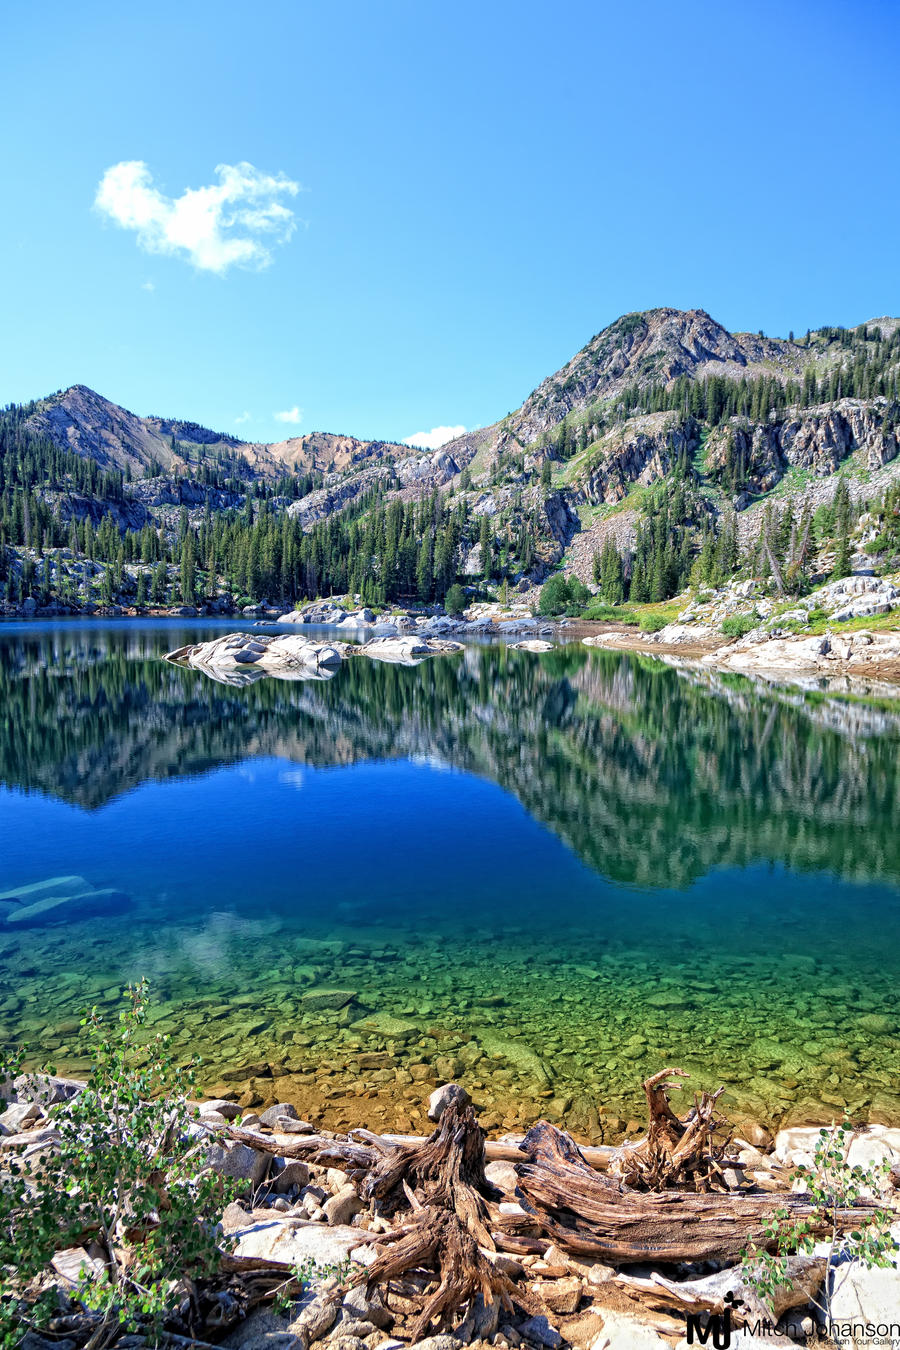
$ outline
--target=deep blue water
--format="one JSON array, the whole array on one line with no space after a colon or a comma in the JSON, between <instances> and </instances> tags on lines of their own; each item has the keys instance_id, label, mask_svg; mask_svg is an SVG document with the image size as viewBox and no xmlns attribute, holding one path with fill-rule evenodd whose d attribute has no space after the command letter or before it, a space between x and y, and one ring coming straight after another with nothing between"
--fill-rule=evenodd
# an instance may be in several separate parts
<instances>
[{"instance_id":1,"label":"deep blue water","mask_svg":"<svg viewBox=\"0 0 900 1350\"><path fill-rule=\"evenodd\" d=\"M222 626L124 622L0 626L0 891L72 873L129 897L113 911L0 932L0 1028L7 1040L27 1039L36 1057L81 1065L70 1018L89 999L111 1012L124 982L148 974L160 1015L186 1050L204 1053L210 1086L236 1063L275 1062L279 1093L337 1121L366 1117L359 1052L389 1048L398 1077L374 1083L405 1122L408 1063L463 1077L499 1125L529 1103L594 1137L609 1136L638 1113L640 1079L668 1062L684 1063L705 1085L725 1079L733 1111L773 1120L850 1109L881 1120L899 1113L894 993L900 972L899 703L755 685L573 645L541 657L483 645L409 669L352 658L327 682L262 681L236 689L163 662L163 653ZM332 1061L346 1096L321 1102L309 1075ZM302 996L327 985L354 995L344 1009L316 1009Z\"/></svg>"}]
</instances>

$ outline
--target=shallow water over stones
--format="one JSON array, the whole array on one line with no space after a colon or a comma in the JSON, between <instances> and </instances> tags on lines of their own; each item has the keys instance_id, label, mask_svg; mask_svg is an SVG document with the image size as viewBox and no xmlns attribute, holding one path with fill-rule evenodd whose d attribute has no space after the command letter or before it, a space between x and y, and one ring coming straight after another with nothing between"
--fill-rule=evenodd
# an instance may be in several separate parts
<instances>
[{"instance_id":1,"label":"shallow water over stones","mask_svg":"<svg viewBox=\"0 0 900 1350\"><path fill-rule=\"evenodd\" d=\"M155 991L150 1029L166 1028L184 1055L203 1054L202 1085L252 1105L288 1100L319 1124L423 1129L429 1087L451 1076L464 1082L495 1132L548 1116L594 1142L619 1137L642 1119L640 1080L670 1062L692 1071L691 1087L726 1085L730 1114L775 1122L823 1119L848 1107L859 1118L900 1122L895 993L900 962L898 801L900 705L693 674L648 659L571 647L542 655L481 647L413 669L349 662L328 683L265 682L234 689L162 663L159 655L211 627L69 625L0 629L0 689L5 713L0 758L0 891L65 874L129 898L119 909L15 927L0 919L0 1031L66 1071L81 1068L77 1014L88 1000L113 1012L124 981L146 973Z\"/></svg>"}]
</instances>

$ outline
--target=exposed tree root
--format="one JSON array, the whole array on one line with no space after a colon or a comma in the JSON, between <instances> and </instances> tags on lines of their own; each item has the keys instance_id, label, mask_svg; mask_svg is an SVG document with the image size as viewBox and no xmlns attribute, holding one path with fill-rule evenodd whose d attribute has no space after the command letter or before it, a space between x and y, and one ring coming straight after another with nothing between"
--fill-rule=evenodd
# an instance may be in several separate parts
<instances>
[{"instance_id":1,"label":"exposed tree root","mask_svg":"<svg viewBox=\"0 0 900 1350\"><path fill-rule=\"evenodd\" d=\"M485 1194L490 1188L484 1173L484 1134L471 1107L459 1108L455 1103L446 1109L432 1137L423 1143L395 1145L383 1150L362 1188L363 1196L390 1205L408 1204L412 1210L411 1219L376 1240L379 1245L389 1246L358 1279L370 1288L422 1267L435 1270L438 1287L428 1294L411 1331L417 1341L431 1323L447 1319L480 1293L486 1304L498 1300L511 1311L514 1303L532 1312L539 1311L535 1300L498 1269L482 1249L495 1250L490 1229L496 1218Z\"/></svg>"},{"instance_id":2,"label":"exposed tree root","mask_svg":"<svg viewBox=\"0 0 900 1350\"><path fill-rule=\"evenodd\" d=\"M363 1185L361 1193L364 1198L401 1202L401 1191L412 1188L422 1203L448 1210L455 1214L478 1243L490 1249L494 1246L490 1231L492 1212L484 1193L491 1189L484 1173L484 1132L478 1124L472 1106L460 1108L454 1103L443 1112L437 1129L425 1143L397 1145L382 1153Z\"/></svg>"},{"instance_id":3,"label":"exposed tree root","mask_svg":"<svg viewBox=\"0 0 900 1350\"><path fill-rule=\"evenodd\" d=\"M486 1304L498 1300L511 1312L515 1303L531 1313L539 1310L535 1300L498 1269L482 1251L462 1220L447 1208L432 1207L418 1210L414 1220L377 1239L379 1244L390 1244L390 1249L380 1254L355 1283L366 1283L368 1290L415 1269L434 1267L438 1280L437 1288L427 1296L421 1311L411 1326L413 1341L421 1339L432 1321L440 1321L460 1309L479 1292Z\"/></svg>"}]
</instances>

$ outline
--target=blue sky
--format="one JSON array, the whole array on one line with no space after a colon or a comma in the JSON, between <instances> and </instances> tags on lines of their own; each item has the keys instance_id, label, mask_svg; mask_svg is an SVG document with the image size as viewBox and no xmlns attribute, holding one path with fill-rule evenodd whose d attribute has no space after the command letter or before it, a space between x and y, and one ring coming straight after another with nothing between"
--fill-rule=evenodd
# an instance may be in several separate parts
<instances>
[{"instance_id":1,"label":"blue sky","mask_svg":"<svg viewBox=\"0 0 900 1350\"><path fill-rule=\"evenodd\" d=\"M781 3L483 3L383 0L239 3L63 4L8 9L3 26L0 253L4 261L0 402L21 401L81 381L136 411L190 418L251 439L269 440L318 429L397 439L440 426L477 426L497 419L619 313L660 305L705 308L729 327L779 333L899 312L900 9L892 3L785 0Z\"/></svg>"}]
</instances>

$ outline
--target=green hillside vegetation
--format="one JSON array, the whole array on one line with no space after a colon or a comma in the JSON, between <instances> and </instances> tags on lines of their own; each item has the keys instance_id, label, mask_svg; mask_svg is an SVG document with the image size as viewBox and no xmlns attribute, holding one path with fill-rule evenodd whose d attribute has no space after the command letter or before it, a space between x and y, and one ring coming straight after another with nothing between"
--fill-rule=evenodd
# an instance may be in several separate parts
<instances>
[{"instance_id":1,"label":"green hillside vegetation","mask_svg":"<svg viewBox=\"0 0 900 1350\"><path fill-rule=\"evenodd\" d=\"M837 465L832 503L810 513L797 499L822 473L780 463L759 535L741 550L735 508L747 505L758 465L749 463L754 429L776 427L789 416L851 398L872 409L878 433L892 445L900 420L900 326L821 329L798 342L758 344L748 376L709 374L709 358L698 364L704 375L660 379L661 353L640 358L630 369L638 376L595 385L615 392L598 399L579 393L582 371L649 331L654 312L625 316L580 352L569 371L547 381L522 408L545 408L561 395L576 402L548 430L524 434L521 409L457 450L459 471L446 486L402 487L391 464L376 459L334 473L257 471L247 448L189 423L165 423L193 441L169 439L175 471L150 461L141 480L103 460L102 436L79 454L33 426L53 399L0 411L0 600L15 607L30 598L37 606L217 604L225 607L262 601L291 606L323 594L355 594L364 604L442 603L452 588L455 607L463 596L545 584L542 613L599 615L603 607L660 605L691 587L717 587L736 575L769 579L780 594L799 595L811 584L821 553L833 553L832 574L849 571L852 535L864 504L851 502L843 476L851 461ZM576 533L623 510L635 521L626 547L607 542L594 558L590 590L575 577L564 588L554 575ZM653 482L626 461L605 500L585 494L584 485L630 437L658 436ZM895 566L898 552L898 488L890 483L867 502L881 529L867 547L877 567ZM290 509L327 484L324 504L305 514ZM707 316L692 311L684 321L698 318L733 343ZM352 492L335 491L356 476ZM853 462L857 481L869 471Z\"/></svg>"}]
</instances>

